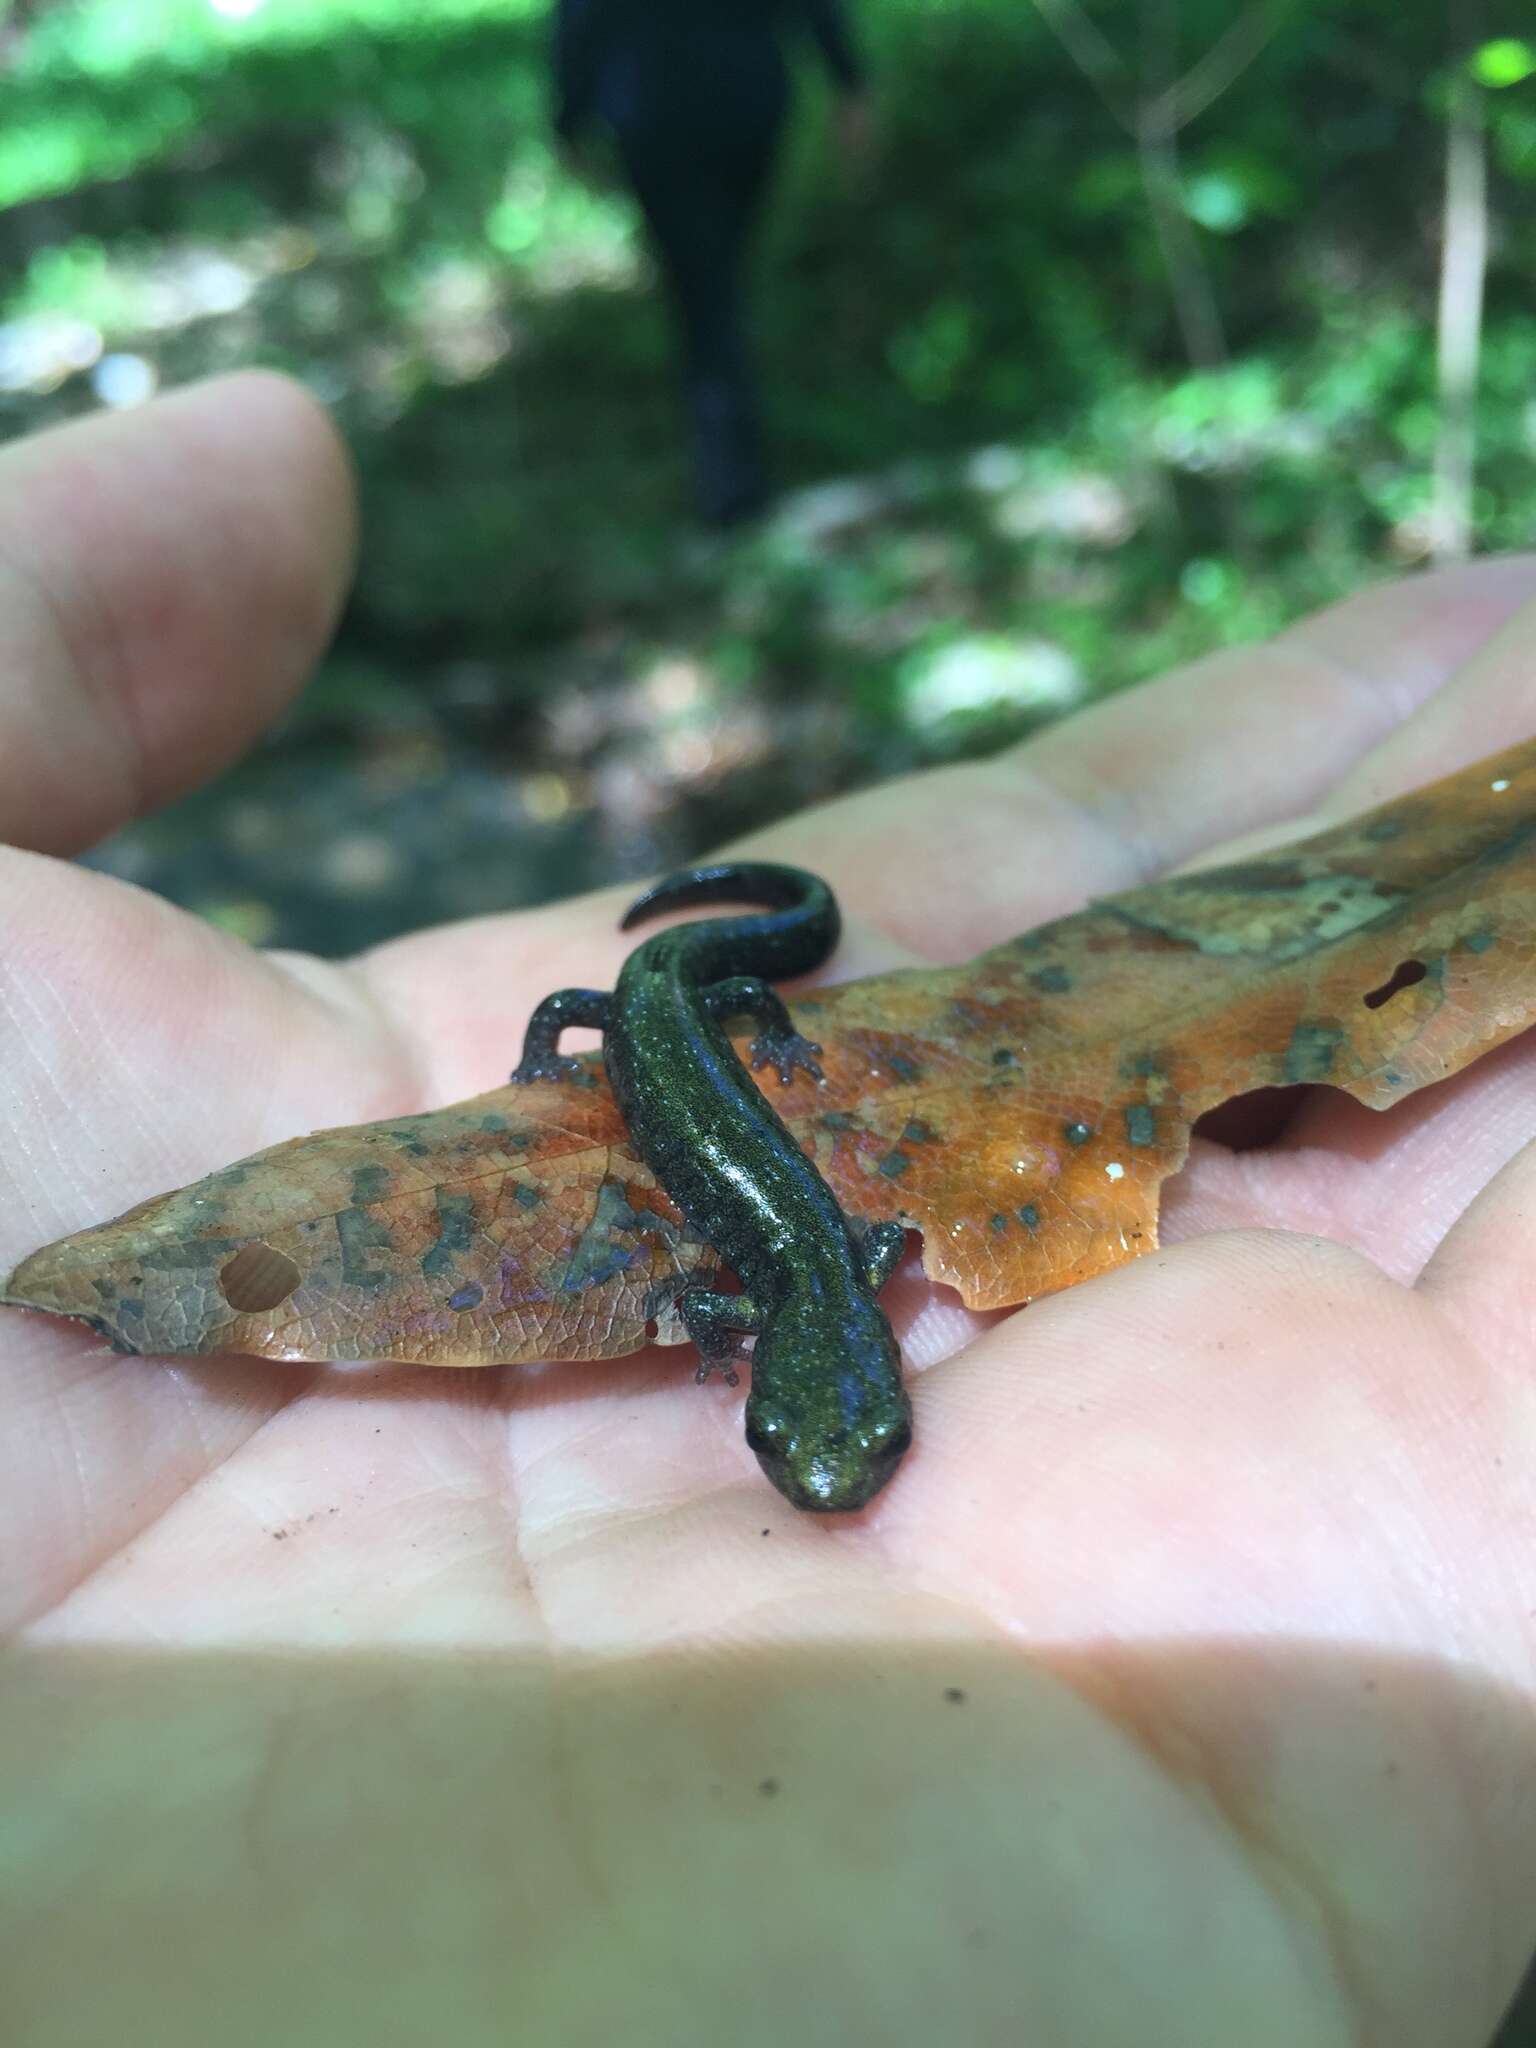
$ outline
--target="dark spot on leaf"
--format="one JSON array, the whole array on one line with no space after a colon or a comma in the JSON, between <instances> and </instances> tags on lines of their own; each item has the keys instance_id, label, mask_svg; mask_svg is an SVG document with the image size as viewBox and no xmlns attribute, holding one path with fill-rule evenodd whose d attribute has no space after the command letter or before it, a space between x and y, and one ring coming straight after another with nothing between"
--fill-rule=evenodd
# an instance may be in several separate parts
<instances>
[{"instance_id":1,"label":"dark spot on leaf","mask_svg":"<svg viewBox=\"0 0 1536 2048\"><path fill-rule=\"evenodd\" d=\"M385 1166L371 1164L354 1168L351 1177L351 1201L357 1207L366 1207L383 1199L389 1191L390 1170Z\"/></svg>"},{"instance_id":2,"label":"dark spot on leaf","mask_svg":"<svg viewBox=\"0 0 1536 2048\"><path fill-rule=\"evenodd\" d=\"M1303 890L1310 878L1295 856L1233 863L1219 869L1172 878L1163 885L1168 890L1203 898L1218 889L1225 894L1270 893L1290 893Z\"/></svg>"},{"instance_id":3,"label":"dark spot on leaf","mask_svg":"<svg viewBox=\"0 0 1536 2048\"><path fill-rule=\"evenodd\" d=\"M1072 986L1072 977L1066 968L1053 964L1029 976L1030 984L1039 992L1051 994L1069 992Z\"/></svg>"},{"instance_id":4,"label":"dark spot on leaf","mask_svg":"<svg viewBox=\"0 0 1536 2048\"><path fill-rule=\"evenodd\" d=\"M820 1119L823 1127L835 1131L848 1131L857 1128L857 1121L852 1114L845 1112L826 1112Z\"/></svg>"},{"instance_id":5,"label":"dark spot on leaf","mask_svg":"<svg viewBox=\"0 0 1536 2048\"><path fill-rule=\"evenodd\" d=\"M1328 1079L1345 1034L1340 1026L1302 1022L1295 1027L1283 1061L1282 1076L1286 1083L1317 1082Z\"/></svg>"},{"instance_id":6,"label":"dark spot on leaf","mask_svg":"<svg viewBox=\"0 0 1536 2048\"><path fill-rule=\"evenodd\" d=\"M990 1220L990 1226L994 1233L1001 1233L1006 1230L1008 1223L1007 1215L1000 1213L994 1213Z\"/></svg>"},{"instance_id":7,"label":"dark spot on leaf","mask_svg":"<svg viewBox=\"0 0 1536 2048\"><path fill-rule=\"evenodd\" d=\"M1068 1143L1076 1148L1088 1142L1093 1134L1091 1126L1081 1121L1072 1121L1063 1126L1063 1133Z\"/></svg>"},{"instance_id":8,"label":"dark spot on leaf","mask_svg":"<svg viewBox=\"0 0 1536 2048\"><path fill-rule=\"evenodd\" d=\"M923 1071L922 1065L905 1055L892 1053L887 1055L886 1063L897 1078L906 1083L915 1082L921 1078Z\"/></svg>"},{"instance_id":9,"label":"dark spot on leaf","mask_svg":"<svg viewBox=\"0 0 1536 2048\"><path fill-rule=\"evenodd\" d=\"M334 1220L341 1253L343 1285L376 1291L388 1286L391 1279L390 1264L394 1250L388 1227L365 1207L355 1207L340 1212ZM370 1255L377 1252L385 1255L383 1265L375 1264Z\"/></svg>"},{"instance_id":10,"label":"dark spot on leaf","mask_svg":"<svg viewBox=\"0 0 1536 2048\"><path fill-rule=\"evenodd\" d=\"M1404 820L1399 817L1385 817L1376 820L1366 826L1364 836L1367 840L1377 843L1389 841L1399 836L1404 828Z\"/></svg>"},{"instance_id":11,"label":"dark spot on leaf","mask_svg":"<svg viewBox=\"0 0 1536 2048\"><path fill-rule=\"evenodd\" d=\"M1468 951L1480 955L1491 947L1495 942L1495 933L1483 931L1468 936L1464 942Z\"/></svg>"},{"instance_id":12,"label":"dark spot on leaf","mask_svg":"<svg viewBox=\"0 0 1536 2048\"><path fill-rule=\"evenodd\" d=\"M493 1112L484 1114L479 1121L479 1128L483 1131L490 1133L499 1133L505 1131L508 1125L508 1120L506 1116L500 1113Z\"/></svg>"},{"instance_id":13,"label":"dark spot on leaf","mask_svg":"<svg viewBox=\"0 0 1536 2048\"><path fill-rule=\"evenodd\" d=\"M521 1182L515 1187L514 1198L520 1206L530 1209L540 1206L545 1198L541 1189L529 1183Z\"/></svg>"},{"instance_id":14,"label":"dark spot on leaf","mask_svg":"<svg viewBox=\"0 0 1536 2048\"><path fill-rule=\"evenodd\" d=\"M946 1702L956 1705L966 1703L967 1695L963 1688L956 1686L949 1686L944 1689L943 1696Z\"/></svg>"},{"instance_id":15,"label":"dark spot on leaf","mask_svg":"<svg viewBox=\"0 0 1536 2048\"><path fill-rule=\"evenodd\" d=\"M1019 1062L1016 1054L1010 1048L997 1048L992 1055L992 1065L999 1067L1009 1067L1016 1066Z\"/></svg>"},{"instance_id":16,"label":"dark spot on leaf","mask_svg":"<svg viewBox=\"0 0 1536 2048\"><path fill-rule=\"evenodd\" d=\"M1365 1006L1370 1009L1378 1009L1404 989L1418 984L1426 978L1427 968L1421 960L1411 959L1399 963L1386 983L1364 995L1362 999Z\"/></svg>"},{"instance_id":17,"label":"dark spot on leaf","mask_svg":"<svg viewBox=\"0 0 1536 2048\"><path fill-rule=\"evenodd\" d=\"M441 1278L451 1270L456 1260L470 1249L474 1228L473 1201L468 1194L455 1193L439 1187L436 1192L436 1204L439 1220L438 1240L421 1256L420 1265L423 1275L429 1278Z\"/></svg>"},{"instance_id":18,"label":"dark spot on leaf","mask_svg":"<svg viewBox=\"0 0 1536 2048\"><path fill-rule=\"evenodd\" d=\"M891 1179L898 1178L907 1171L911 1163L907 1155L898 1150L893 1149L880 1160L877 1171L884 1177Z\"/></svg>"},{"instance_id":19,"label":"dark spot on leaf","mask_svg":"<svg viewBox=\"0 0 1536 2048\"><path fill-rule=\"evenodd\" d=\"M1123 1061L1119 1071L1123 1079L1145 1079L1162 1076L1163 1064L1161 1058L1154 1053L1143 1053L1129 1057Z\"/></svg>"},{"instance_id":20,"label":"dark spot on leaf","mask_svg":"<svg viewBox=\"0 0 1536 2048\"><path fill-rule=\"evenodd\" d=\"M1148 1104L1136 1104L1129 1106L1125 1112L1125 1122L1128 1140L1132 1145L1143 1146L1156 1143L1156 1124L1155 1113Z\"/></svg>"},{"instance_id":21,"label":"dark spot on leaf","mask_svg":"<svg viewBox=\"0 0 1536 2048\"><path fill-rule=\"evenodd\" d=\"M691 1285L710 1286L716 1277L706 1269L695 1272L680 1272L665 1276L651 1283L644 1295L641 1311L647 1320L655 1320L664 1309L673 1309Z\"/></svg>"},{"instance_id":22,"label":"dark spot on leaf","mask_svg":"<svg viewBox=\"0 0 1536 2048\"><path fill-rule=\"evenodd\" d=\"M772 1777L766 1777L759 1782L758 1789L761 1796L768 1797L776 1796L781 1789L779 1779Z\"/></svg>"},{"instance_id":23,"label":"dark spot on leaf","mask_svg":"<svg viewBox=\"0 0 1536 2048\"><path fill-rule=\"evenodd\" d=\"M229 1306L241 1313L256 1313L276 1307L291 1296L299 1286L302 1276L299 1268L290 1256L263 1242L253 1242L245 1246L221 1267L218 1278L220 1290Z\"/></svg>"},{"instance_id":24,"label":"dark spot on leaf","mask_svg":"<svg viewBox=\"0 0 1536 2048\"><path fill-rule=\"evenodd\" d=\"M123 1337L105 1317L99 1317L77 1312L71 1319L83 1323L98 1336L107 1341L113 1351L122 1355L137 1355L137 1348Z\"/></svg>"},{"instance_id":25,"label":"dark spot on leaf","mask_svg":"<svg viewBox=\"0 0 1536 2048\"><path fill-rule=\"evenodd\" d=\"M1015 1212L1019 1220L1024 1226L1032 1231L1036 1230L1039 1225L1039 1213L1035 1204L1026 1204L1019 1207Z\"/></svg>"},{"instance_id":26,"label":"dark spot on leaf","mask_svg":"<svg viewBox=\"0 0 1536 2048\"><path fill-rule=\"evenodd\" d=\"M623 1183L605 1181L599 1190L592 1218L574 1247L559 1285L568 1294L604 1284L629 1267L640 1254L638 1248L615 1242L613 1232L632 1232L645 1228L649 1219L632 1209Z\"/></svg>"},{"instance_id":27,"label":"dark spot on leaf","mask_svg":"<svg viewBox=\"0 0 1536 2048\"><path fill-rule=\"evenodd\" d=\"M927 1123L919 1118L908 1122L902 1133L903 1142L917 1143L932 1142L937 1141L938 1133Z\"/></svg>"},{"instance_id":28,"label":"dark spot on leaf","mask_svg":"<svg viewBox=\"0 0 1536 2048\"><path fill-rule=\"evenodd\" d=\"M449 1299L448 1305L451 1310L462 1313L478 1306L483 1299L484 1289L477 1283L472 1283L457 1290Z\"/></svg>"}]
</instances>

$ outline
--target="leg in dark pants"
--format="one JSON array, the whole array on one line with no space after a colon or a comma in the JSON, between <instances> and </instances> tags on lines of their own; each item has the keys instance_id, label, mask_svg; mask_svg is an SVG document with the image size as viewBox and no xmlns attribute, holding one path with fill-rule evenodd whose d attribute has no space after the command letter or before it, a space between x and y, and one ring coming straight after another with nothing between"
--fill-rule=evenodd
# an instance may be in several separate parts
<instances>
[{"instance_id":1,"label":"leg in dark pants","mask_svg":"<svg viewBox=\"0 0 1536 2048\"><path fill-rule=\"evenodd\" d=\"M701 510L710 523L727 525L759 509L767 492L743 304L743 270L752 229L759 213L779 136L785 97L782 74L776 65L756 81L749 103L713 108L707 126L677 123L630 128L618 138L631 185L645 215L664 274L681 335L686 397ZM733 125L718 118L726 111L742 117Z\"/></svg>"}]
</instances>

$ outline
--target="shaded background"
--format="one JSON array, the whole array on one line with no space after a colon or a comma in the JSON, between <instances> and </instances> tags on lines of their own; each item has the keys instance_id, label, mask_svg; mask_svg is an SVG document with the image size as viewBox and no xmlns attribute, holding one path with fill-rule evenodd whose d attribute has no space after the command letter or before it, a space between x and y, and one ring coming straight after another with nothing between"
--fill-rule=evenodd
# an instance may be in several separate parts
<instances>
[{"instance_id":1,"label":"shaded background","mask_svg":"<svg viewBox=\"0 0 1536 2048\"><path fill-rule=\"evenodd\" d=\"M627 200L564 173L546 131L545 25L533 0L35 0L9 13L0 82L0 429L18 431L237 362L282 365L330 403L359 459L366 514L361 582L331 658L287 723L235 774L95 856L247 935L337 953L437 917L519 904L637 873L855 782L1013 737L1038 719L1220 642L1264 635L1300 611L1436 553L1528 542L1535 512L1536 46L1399 0L1102 0L863 1L881 147L861 180L840 175L810 71L762 252L759 335L782 497L765 527L726 546L691 529L666 324ZM1486 164L1489 255L1467 537L1434 474L1449 430L1435 345L1453 113Z\"/></svg>"},{"instance_id":2,"label":"shaded background","mask_svg":"<svg viewBox=\"0 0 1536 2048\"><path fill-rule=\"evenodd\" d=\"M781 495L764 525L728 543L692 528L666 324L629 203L601 173L579 183L554 158L546 123L545 26L535 0L0 0L0 434L147 397L158 386L250 361L289 369L332 406L361 468L365 529L360 583L330 658L283 726L217 786L120 835L90 857L249 937L340 953L436 918L524 904L659 867L812 800L915 764L993 748L1061 710L1427 559L1531 542L1536 519L1536 44L1527 13L1446 0L862 0L880 148L854 179L833 159L822 83L808 74L761 255L758 336ZM1504 2041L1536 2044L1536 2001Z\"/></svg>"}]
</instances>

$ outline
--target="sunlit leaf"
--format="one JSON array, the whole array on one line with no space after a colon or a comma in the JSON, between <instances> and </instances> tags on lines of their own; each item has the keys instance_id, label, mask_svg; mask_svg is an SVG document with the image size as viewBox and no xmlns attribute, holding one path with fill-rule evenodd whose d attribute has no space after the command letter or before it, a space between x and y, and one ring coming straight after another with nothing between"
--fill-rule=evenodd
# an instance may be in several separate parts
<instances>
[{"instance_id":1,"label":"sunlit leaf","mask_svg":"<svg viewBox=\"0 0 1536 2048\"><path fill-rule=\"evenodd\" d=\"M800 1025L824 1047L825 1082L768 1083L782 1115L854 1219L895 1219L922 1233L925 1270L979 1308L1015 1304L1096 1275L1154 1246L1161 1185L1185 1163L1193 1121L1238 1093L1288 1084L1329 1084L1380 1110L1463 1067L1536 1020L1536 740L1326 833L1236 865L1199 871L1099 902L955 968L895 973L831 989L796 1006ZM594 1056L577 1081L501 1089L447 1109L292 1140L32 1255L8 1279L4 1302L81 1317L126 1351L203 1353L225 1350L310 1360L385 1357L444 1365L613 1356L683 1335L674 1305L687 1280L715 1261L633 1153Z\"/></svg>"},{"instance_id":2,"label":"sunlit leaf","mask_svg":"<svg viewBox=\"0 0 1536 2048\"><path fill-rule=\"evenodd\" d=\"M1503 88L1518 84L1536 73L1536 44L1515 38L1500 38L1485 43L1478 48L1470 61L1471 74L1481 83L1492 88Z\"/></svg>"}]
</instances>

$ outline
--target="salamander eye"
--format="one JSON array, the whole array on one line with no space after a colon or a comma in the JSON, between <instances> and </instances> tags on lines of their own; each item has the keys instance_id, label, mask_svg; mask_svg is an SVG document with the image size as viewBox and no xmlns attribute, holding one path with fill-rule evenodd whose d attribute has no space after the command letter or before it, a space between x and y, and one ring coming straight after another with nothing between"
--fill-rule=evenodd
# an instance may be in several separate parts
<instances>
[{"instance_id":1,"label":"salamander eye","mask_svg":"<svg viewBox=\"0 0 1536 2048\"><path fill-rule=\"evenodd\" d=\"M884 1456L897 1457L902 1455L910 1448L913 1438L912 1427L910 1421L903 1421L898 1428L884 1438L879 1448Z\"/></svg>"}]
</instances>

